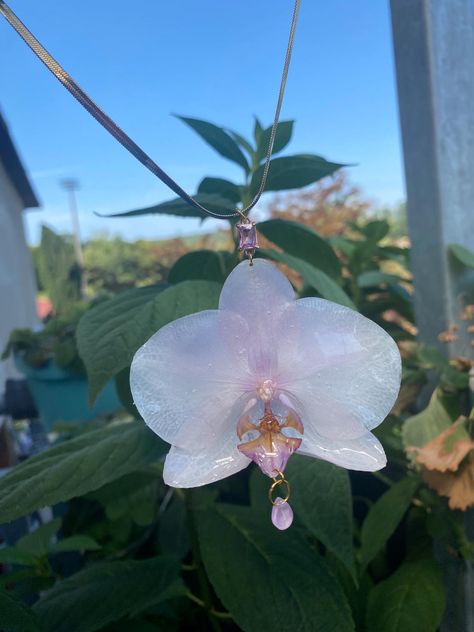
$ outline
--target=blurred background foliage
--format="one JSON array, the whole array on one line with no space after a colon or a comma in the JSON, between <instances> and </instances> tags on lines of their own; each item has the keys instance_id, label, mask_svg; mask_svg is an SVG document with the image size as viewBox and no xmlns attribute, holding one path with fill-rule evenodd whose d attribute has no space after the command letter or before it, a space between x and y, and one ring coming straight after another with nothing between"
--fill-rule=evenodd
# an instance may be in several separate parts
<instances>
[{"instance_id":1,"label":"blurred background foliage","mask_svg":"<svg viewBox=\"0 0 474 632\"><path fill-rule=\"evenodd\" d=\"M103 632L170 630L217 630L329 632L436 632L445 613L446 569L472 562L474 550L464 525L464 511L474 505L474 456L472 398L472 364L468 354L449 360L442 348L456 338L456 327L467 327L474 334L474 306L464 305L453 328L440 334L437 350L417 343L405 208L378 209L352 184L344 167L315 155L285 155L272 159L267 189L278 192L258 218L261 248L257 255L271 259L286 272L300 296L320 296L356 309L379 324L397 340L403 359L403 380L399 397L388 418L376 431L388 454L388 465L381 473L348 472L323 461L294 456L286 469L294 490L295 526L281 534L271 527L267 497L268 480L253 467L201 490L166 489L160 476L167 445L145 427L131 401L127 375L134 352L158 328L180 316L216 306L221 285L239 259L232 221L214 233L162 241L128 241L102 234L84 244L84 270L88 294L79 301L69 240L45 228L43 244L34 252L41 289L51 302L43 333L65 318L75 343L76 356L87 374L92 401L110 380L115 380L126 413L84 425L57 426L52 447L20 464L0 480L0 523L25 518L37 529L0 549L2 626L8 631ZM252 140L204 121L181 119L220 154L242 166L242 182L234 183L215 177L204 178L196 193L201 201L220 210L248 202L258 185L270 129L255 121ZM200 215L177 199L122 214L131 217L144 214ZM278 128L274 154L284 151L291 138L293 121L283 121ZM9 351L26 353L29 333L13 332ZM52 247L60 252L61 275L46 264ZM452 250L463 265L474 265L474 254ZM45 522L37 511L46 506L53 507L54 520Z\"/></svg>"}]
</instances>

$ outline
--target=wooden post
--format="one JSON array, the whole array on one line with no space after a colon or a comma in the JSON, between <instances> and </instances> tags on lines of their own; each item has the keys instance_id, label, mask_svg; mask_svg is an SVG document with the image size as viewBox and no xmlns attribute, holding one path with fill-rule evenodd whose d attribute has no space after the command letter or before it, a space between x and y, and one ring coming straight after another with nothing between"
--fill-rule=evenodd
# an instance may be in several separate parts
<instances>
[{"instance_id":1,"label":"wooden post","mask_svg":"<svg viewBox=\"0 0 474 632\"><path fill-rule=\"evenodd\" d=\"M449 255L448 246L454 242L474 250L474 0L391 0L391 8L401 128L404 156L409 230L412 243L412 264L415 288L415 310L420 339L429 344L436 345L452 356L461 355L473 357L474 351L464 323L458 323L463 304L473 302L474 270L466 270ZM439 553L444 568L447 591L447 607L442 628L443 632L474 632L474 566L458 562L445 553ZM438 334L454 324L461 324L458 342L442 346L437 339ZM466 531L473 537L474 514L466 515Z\"/></svg>"}]
</instances>

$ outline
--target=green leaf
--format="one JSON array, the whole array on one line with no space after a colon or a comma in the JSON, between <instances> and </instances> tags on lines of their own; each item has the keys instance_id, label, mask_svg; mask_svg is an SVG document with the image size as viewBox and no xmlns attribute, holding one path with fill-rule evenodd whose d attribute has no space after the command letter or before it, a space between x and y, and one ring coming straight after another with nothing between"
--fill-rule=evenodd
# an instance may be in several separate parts
<instances>
[{"instance_id":1,"label":"green leaf","mask_svg":"<svg viewBox=\"0 0 474 632\"><path fill-rule=\"evenodd\" d=\"M376 243L383 239L388 233L390 229L390 224L385 220L374 220L367 223L360 225L356 223L354 227L368 239L371 241Z\"/></svg>"},{"instance_id":2,"label":"green leaf","mask_svg":"<svg viewBox=\"0 0 474 632\"><path fill-rule=\"evenodd\" d=\"M32 566L36 564L37 560L37 556L33 554L22 551L13 546L8 547L0 548L0 564L11 564L27 566Z\"/></svg>"},{"instance_id":3,"label":"green leaf","mask_svg":"<svg viewBox=\"0 0 474 632\"><path fill-rule=\"evenodd\" d=\"M84 535L75 535L63 539L49 546L49 553L52 554L74 551L96 551L101 549L101 546L91 537Z\"/></svg>"},{"instance_id":4,"label":"green leaf","mask_svg":"<svg viewBox=\"0 0 474 632\"><path fill-rule=\"evenodd\" d=\"M40 557L47 554L50 547L51 540L61 526L61 518L56 518L51 521L40 526L34 531L25 535L16 542L15 547L21 551Z\"/></svg>"},{"instance_id":5,"label":"green leaf","mask_svg":"<svg viewBox=\"0 0 474 632\"><path fill-rule=\"evenodd\" d=\"M335 235L328 237L328 241L332 247L336 249L342 253L345 257L350 257L354 251L356 244L352 241L339 235Z\"/></svg>"},{"instance_id":6,"label":"green leaf","mask_svg":"<svg viewBox=\"0 0 474 632\"><path fill-rule=\"evenodd\" d=\"M440 379L442 383L456 388L461 390L465 389L469 387L469 373L460 371L454 367L447 363L443 370L441 374Z\"/></svg>"},{"instance_id":7,"label":"green leaf","mask_svg":"<svg viewBox=\"0 0 474 632\"><path fill-rule=\"evenodd\" d=\"M186 505L183 500L175 493L168 507L160 517L159 522L159 531L158 535L160 548L163 553L170 553L181 559L186 556L190 548L190 540L188 530Z\"/></svg>"},{"instance_id":8,"label":"green leaf","mask_svg":"<svg viewBox=\"0 0 474 632\"><path fill-rule=\"evenodd\" d=\"M120 561L106 562L89 567L59 582L34 605L34 609L41 623L52 632L93 632L100 629L107 624L126 616L133 616L164 601L182 595L185 591L178 575L179 565L175 559L166 557L157 557L141 561Z\"/></svg>"},{"instance_id":9,"label":"green leaf","mask_svg":"<svg viewBox=\"0 0 474 632\"><path fill-rule=\"evenodd\" d=\"M413 497L419 484L419 480L415 477L409 476L394 484L372 505L362 526L360 558L363 569L372 561L394 532L410 505Z\"/></svg>"},{"instance_id":10,"label":"green leaf","mask_svg":"<svg viewBox=\"0 0 474 632\"><path fill-rule=\"evenodd\" d=\"M369 593L373 585L370 575L366 572L357 577L357 583L337 557L329 551L325 554L325 559L331 571L343 588L347 599L351 609L355 625L357 631L365 631L365 619L366 607Z\"/></svg>"},{"instance_id":11,"label":"green leaf","mask_svg":"<svg viewBox=\"0 0 474 632\"><path fill-rule=\"evenodd\" d=\"M409 263L410 253L410 248L403 248L391 245L385 245L381 246L379 245L377 249L377 253L380 258L387 260L393 259L401 263L405 266Z\"/></svg>"},{"instance_id":12,"label":"green leaf","mask_svg":"<svg viewBox=\"0 0 474 632\"><path fill-rule=\"evenodd\" d=\"M462 264L467 267L474 268L474 252L470 250L459 244L449 244L449 250L454 257Z\"/></svg>"},{"instance_id":13,"label":"green leaf","mask_svg":"<svg viewBox=\"0 0 474 632\"><path fill-rule=\"evenodd\" d=\"M36 615L26 604L15 595L0 588L0 624L2 632L41 632L42 630Z\"/></svg>"},{"instance_id":14,"label":"green leaf","mask_svg":"<svg viewBox=\"0 0 474 632\"><path fill-rule=\"evenodd\" d=\"M299 258L291 256L285 253L281 253L274 250L259 249L261 254L281 263L288 265L299 273L305 282L313 288L324 298L355 310L357 309L353 302L345 292L339 285L323 272Z\"/></svg>"},{"instance_id":15,"label":"green leaf","mask_svg":"<svg viewBox=\"0 0 474 632\"><path fill-rule=\"evenodd\" d=\"M130 415L136 419L142 419L134 403L130 385L130 367L127 367L118 373L115 377L115 385L117 394L121 404Z\"/></svg>"},{"instance_id":16,"label":"green leaf","mask_svg":"<svg viewBox=\"0 0 474 632\"><path fill-rule=\"evenodd\" d=\"M56 341L53 345L54 358L57 365L62 368L66 368L70 366L74 363L77 358L77 349L74 338L69 339Z\"/></svg>"},{"instance_id":17,"label":"green leaf","mask_svg":"<svg viewBox=\"0 0 474 632\"><path fill-rule=\"evenodd\" d=\"M257 144L257 146L259 142L263 132L263 128L258 118L255 115L254 120L254 139Z\"/></svg>"},{"instance_id":18,"label":"green leaf","mask_svg":"<svg viewBox=\"0 0 474 632\"><path fill-rule=\"evenodd\" d=\"M29 329L14 329L10 334L7 344L0 358L2 360L6 360L14 351L22 351L34 345L36 338L35 333Z\"/></svg>"},{"instance_id":19,"label":"green leaf","mask_svg":"<svg viewBox=\"0 0 474 632\"><path fill-rule=\"evenodd\" d=\"M260 632L264 630L277 630L283 632L342 632L354 630L350 610L341 587L329 571L324 561L295 531L278 532L272 527L268 515L263 522L249 508L219 505L196 512L200 546L207 573L219 598L241 628L247 632Z\"/></svg>"},{"instance_id":20,"label":"green leaf","mask_svg":"<svg viewBox=\"0 0 474 632\"><path fill-rule=\"evenodd\" d=\"M197 217L203 219L209 217L206 213L191 205L180 197L160 203L156 205L124 212L111 214L95 214L101 217L128 217L154 214L171 215L182 217ZM199 193L192 197L200 204L206 208L214 212L230 212L235 210L235 203L219 195Z\"/></svg>"},{"instance_id":21,"label":"green leaf","mask_svg":"<svg viewBox=\"0 0 474 632\"><path fill-rule=\"evenodd\" d=\"M313 535L343 563L353 576L355 572L353 546L352 500L350 483L347 470L338 467L325 461L302 456L294 455L288 464L285 474L292 486L292 494L291 503L296 515Z\"/></svg>"},{"instance_id":22,"label":"green leaf","mask_svg":"<svg viewBox=\"0 0 474 632\"><path fill-rule=\"evenodd\" d=\"M345 165L337 163L332 163L319 156L306 154L296 155L276 158L271 160L265 191L273 191L295 189L307 186L333 173ZM262 164L253 174L250 187L250 191L251 195L255 195L260 185L264 166Z\"/></svg>"},{"instance_id":23,"label":"green leaf","mask_svg":"<svg viewBox=\"0 0 474 632\"><path fill-rule=\"evenodd\" d=\"M341 271L341 264L335 252L329 243L315 232L309 228L291 220L277 219L272 219L257 224L257 228L261 234L288 254L303 260L321 270L326 274L336 280L340 279Z\"/></svg>"},{"instance_id":24,"label":"green leaf","mask_svg":"<svg viewBox=\"0 0 474 632\"><path fill-rule=\"evenodd\" d=\"M247 172L250 170L246 159L240 148L234 139L223 129L209 122L201 120L177 115L177 117L192 128L196 132L214 149L222 156L240 165Z\"/></svg>"},{"instance_id":25,"label":"green leaf","mask_svg":"<svg viewBox=\"0 0 474 632\"><path fill-rule=\"evenodd\" d=\"M177 619L163 618L161 621L157 616L153 616L153 624L141 618L125 619L113 623L105 628L102 629L101 632L179 632L179 628L177 627L179 624ZM164 604L165 608L168 604Z\"/></svg>"},{"instance_id":26,"label":"green leaf","mask_svg":"<svg viewBox=\"0 0 474 632\"><path fill-rule=\"evenodd\" d=\"M187 253L177 260L170 270L168 276L168 281L172 284L176 284L188 280L204 280L222 283L225 281L226 271L225 253L208 250L199 250Z\"/></svg>"},{"instance_id":27,"label":"green leaf","mask_svg":"<svg viewBox=\"0 0 474 632\"><path fill-rule=\"evenodd\" d=\"M440 379L442 383L461 389L468 388L469 384L469 374L461 371L450 365L449 359L436 348L424 345L420 345L417 351L416 355L421 367L425 369L436 369L440 371Z\"/></svg>"},{"instance_id":28,"label":"green leaf","mask_svg":"<svg viewBox=\"0 0 474 632\"><path fill-rule=\"evenodd\" d=\"M263 475L259 468L253 468L249 480L249 490L250 502L253 512L261 512L266 519L268 519L269 505L265 502L268 497L269 482L267 477Z\"/></svg>"},{"instance_id":29,"label":"green leaf","mask_svg":"<svg viewBox=\"0 0 474 632\"><path fill-rule=\"evenodd\" d=\"M54 306L56 313L67 314L71 309L81 298L80 283L80 271L75 258L73 245L63 237L57 234L48 227L42 225L41 244L38 252L37 263L38 275L42 286L48 295Z\"/></svg>"},{"instance_id":30,"label":"green leaf","mask_svg":"<svg viewBox=\"0 0 474 632\"><path fill-rule=\"evenodd\" d=\"M130 290L102 303L86 313L79 323L77 337L79 353L86 367L88 375L90 399L94 400L106 384L119 372L130 365L135 352L161 327L177 318L203 310L217 307L220 288L218 284L205 281L187 281L170 288L155 287Z\"/></svg>"},{"instance_id":31,"label":"green leaf","mask_svg":"<svg viewBox=\"0 0 474 632\"><path fill-rule=\"evenodd\" d=\"M282 121L278 123L277 129L274 142L272 155L275 155L281 151L287 146L291 139L293 131L293 127L294 121L290 120L288 121ZM257 156L258 162L262 161L266 156L271 134L272 126L270 126L260 134L257 149Z\"/></svg>"},{"instance_id":32,"label":"green leaf","mask_svg":"<svg viewBox=\"0 0 474 632\"><path fill-rule=\"evenodd\" d=\"M128 515L138 526L147 526L152 523L155 515L155 509L159 480L155 472L134 472L116 480L88 495L88 498L96 500L104 506L106 515L109 520L115 521Z\"/></svg>"},{"instance_id":33,"label":"green leaf","mask_svg":"<svg viewBox=\"0 0 474 632\"><path fill-rule=\"evenodd\" d=\"M377 247L376 242L369 239L356 242L353 242L354 246L348 260L348 268L353 276L357 276L367 269L373 266L373 260L376 255Z\"/></svg>"},{"instance_id":34,"label":"green leaf","mask_svg":"<svg viewBox=\"0 0 474 632\"><path fill-rule=\"evenodd\" d=\"M404 563L395 573L386 580L376 585L370 592L367 615L367 632L436 632L441 622L445 606L445 596L442 577L435 561L431 559L423 559L415 562Z\"/></svg>"},{"instance_id":35,"label":"green leaf","mask_svg":"<svg viewBox=\"0 0 474 632\"><path fill-rule=\"evenodd\" d=\"M19 464L8 474L0 478L0 523L4 523L26 515L38 508L58 503L88 493L128 473L139 470L156 461L167 451L167 445L163 442L141 422L132 422L107 427L99 430L91 431L53 447Z\"/></svg>"},{"instance_id":36,"label":"green leaf","mask_svg":"<svg viewBox=\"0 0 474 632\"><path fill-rule=\"evenodd\" d=\"M416 352L416 356L419 363L421 367L429 369L434 368L444 368L448 363L448 359L437 349L428 345L420 344Z\"/></svg>"},{"instance_id":37,"label":"green leaf","mask_svg":"<svg viewBox=\"0 0 474 632\"><path fill-rule=\"evenodd\" d=\"M198 194L204 194L217 195L236 204L241 201L241 191L239 186L225 179L212 177L205 177L198 186Z\"/></svg>"},{"instance_id":38,"label":"green leaf","mask_svg":"<svg viewBox=\"0 0 474 632\"><path fill-rule=\"evenodd\" d=\"M140 338L141 342L134 343L138 332L133 335L130 331L129 324L135 322L136 316L140 322L150 316L149 309L161 292L167 288L166 284L157 285L129 290L101 303L85 314L79 323L76 336L79 352L83 359L88 373L90 396L93 400L106 384L118 373L129 366L136 350L147 338ZM107 349L109 343L118 345L117 353L112 359ZM107 340L102 349L96 349L97 342L105 335Z\"/></svg>"},{"instance_id":39,"label":"green leaf","mask_svg":"<svg viewBox=\"0 0 474 632\"><path fill-rule=\"evenodd\" d=\"M421 447L440 434L450 426L460 413L458 407L452 408L448 399L440 389L435 389L428 405L424 410L417 414L408 418L404 423L402 427L402 437L405 448L414 447Z\"/></svg>"},{"instance_id":40,"label":"green leaf","mask_svg":"<svg viewBox=\"0 0 474 632\"><path fill-rule=\"evenodd\" d=\"M360 288L365 288L377 286L382 284L386 284L390 285L398 283L402 279L395 275L389 274L376 270L370 270L365 272L364 272L357 277L357 283Z\"/></svg>"},{"instance_id":41,"label":"green leaf","mask_svg":"<svg viewBox=\"0 0 474 632\"><path fill-rule=\"evenodd\" d=\"M234 131L229 129L225 129L236 141L238 143L249 153L250 157L253 157L255 153L254 149L248 140L241 135Z\"/></svg>"},{"instance_id":42,"label":"green leaf","mask_svg":"<svg viewBox=\"0 0 474 632\"><path fill-rule=\"evenodd\" d=\"M402 286L399 284L388 285L386 290L389 295L389 299L392 303L392 307L398 311L411 322L415 322L414 321L413 296Z\"/></svg>"}]
</instances>

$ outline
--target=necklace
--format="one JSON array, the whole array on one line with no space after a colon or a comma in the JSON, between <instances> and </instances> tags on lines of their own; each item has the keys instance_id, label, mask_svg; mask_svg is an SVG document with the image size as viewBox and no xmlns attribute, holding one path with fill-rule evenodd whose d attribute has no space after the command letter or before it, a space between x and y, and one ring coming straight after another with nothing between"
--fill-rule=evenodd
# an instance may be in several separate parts
<instances>
[{"instance_id":1,"label":"necklace","mask_svg":"<svg viewBox=\"0 0 474 632\"><path fill-rule=\"evenodd\" d=\"M217 481L241 470L253 461L272 482L268 491L272 523L280 530L288 529L294 518L289 502L291 486L285 476L286 464L295 451L351 469L373 471L385 466L386 459L382 446L371 432L392 409L400 384L400 357L396 344L380 327L351 309L312 297L297 300L292 286L283 274L264 259L257 259L254 268L241 263L229 275L222 289L218 310L208 310L176 320L161 328L136 353L131 364L130 381L134 402L145 423L172 446L164 464L164 482L173 487L195 487ZM247 217L264 192L284 94L301 0L295 0L288 43L274 118L260 184L252 201L245 207L228 214L218 213L204 207L188 194L97 106L36 39L4 2L0 0L0 12L59 81L100 124L146 167L185 201L208 215L219 218L239 217L240 249L252 260L257 244L255 224ZM361 365L373 363L369 370L361 371ZM188 361L197 354L200 361Z\"/></svg>"},{"instance_id":2,"label":"necklace","mask_svg":"<svg viewBox=\"0 0 474 632\"><path fill-rule=\"evenodd\" d=\"M251 202L242 209L237 209L232 213L219 213L212 211L199 203L191 196L162 169L94 102L34 36L4 1L0 0L0 12L30 48L61 83L84 108L121 144L140 162L179 196L190 205L215 218L228 219L234 217L240 217L242 221L238 226L241 238L241 244L255 244L249 247L240 247L251 257L257 245L251 228L252 224L248 218L248 214L258 202L265 188L268 173L287 80L301 0L295 0L288 42L274 117L263 171L260 186ZM246 232L246 240L242 238L243 232Z\"/></svg>"}]
</instances>

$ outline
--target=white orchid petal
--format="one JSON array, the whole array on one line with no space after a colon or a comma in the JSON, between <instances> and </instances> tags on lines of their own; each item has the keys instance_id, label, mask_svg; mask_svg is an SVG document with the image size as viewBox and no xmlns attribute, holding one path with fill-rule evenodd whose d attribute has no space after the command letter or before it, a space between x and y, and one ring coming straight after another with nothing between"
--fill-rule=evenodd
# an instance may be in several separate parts
<instances>
[{"instance_id":1,"label":"white orchid petal","mask_svg":"<svg viewBox=\"0 0 474 632\"><path fill-rule=\"evenodd\" d=\"M288 279L267 261L256 260L252 268L245 260L231 273L222 290L219 308L179 319L159 330L136 354L131 367L131 387L135 402L146 423L172 446L165 463L164 478L168 484L177 487L195 487L221 479L242 469L251 461L236 448L240 442L237 431L245 411L251 416L249 422L255 426L262 420L263 408L279 422L286 419L288 410L293 411L300 425L287 424L282 434L291 442L303 440L298 451L352 469L374 471L384 466L386 461L382 446L369 431L381 422L393 406L400 385L400 356L394 341L376 324L354 311L322 299L309 298L296 301ZM252 439L245 436L244 445Z\"/></svg>"},{"instance_id":2,"label":"white orchid petal","mask_svg":"<svg viewBox=\"0 0 474 632\"><path fill-rule=\"evenodd\" d=\"M198 452L192 452L178 447L172 446L166 458L163 475L166 484L174 487L183 488L198 487L227 477L247 467L251 461L237 450L235 436L228 435L227 439L223 441L217 441L213 444Z\"/></svg>"},{"instance_id":3,"label":"white orchid petal","mask_svg":"<svg viewBox=\"0 0 474 632\"><path fill-rule=\"evenodd\" d=\"M295 299L295 293L288 279L274 265L263 259L256 259L251 267L247 260L242 261L231 273L225 283L220 296L219 309L231 311L241 315L251 326L263 320L265 322L269 321L274 310L279 310Z\"/></svg>"},{"instance_id":4,"label":"white orchid petal","mask_svg":"<svg viewBox=\"0 0 474 632\"><path fill-rule=\"evenodd\" d=\"M298 451L301 454L326 460L344 468L363 471L376 471L385 467L387 460L382 446L379 440L371 433L369 432L356 439L339 441L335 440L330 440L313 433L305 433L302 444Z\"/></svg>"},{"instance_id":5,"label":"white orchid petal","mask_svg":"<svg viewBox=\"0 0 474 632\"><path fill-rule=\"evenodd\" d=\"M262 259L256 259L251 267L248 261L242 261L230 274L223 287L220 298L219 309L239 314L248 323L249 333L246 342L246 349L250 370L256 375L263 379L272 375L275 371L276 355L275 339L278 329L278 322L281 315L290 304L294 302L295 293L288 279L272 264Z\"/></svg>"},{"instance_id":6,"label":"white orchid petal","mask_svg":"<svg viewBox=\"0 0 474 632\"><path fill-rule=\"evenodd\" d=\"M242 352L247 331L245 322L236 315L210 310L179 319L163 327L138 350L132 362L130 380L132 394L138 410L149 427L167 442L186 448L198 447L214 436L222 421L227 419L232 408L241 395L248 389L249 378L246 354Z\"/></svg>"},{"instance_id":7,"label":"white orchid petal","mask_svg":"<svg viewBox=\"0 0 474 632\"><path fill-rule=\"evenodd\" d=\"M285 317L281 318L277 335L278 349L279 384L283 392L299 404L297 408L305 427L310 423L320 435L335 439L350 439L358 437L380 424L390 411L396 399L400 386L401 363L399 351L393 339L380 327L354 310L317 298L305 298L297 301L286 310Z\"/></svg>"}]
</instances>

